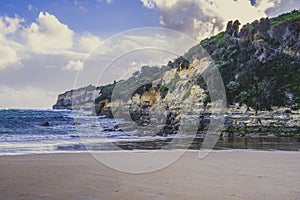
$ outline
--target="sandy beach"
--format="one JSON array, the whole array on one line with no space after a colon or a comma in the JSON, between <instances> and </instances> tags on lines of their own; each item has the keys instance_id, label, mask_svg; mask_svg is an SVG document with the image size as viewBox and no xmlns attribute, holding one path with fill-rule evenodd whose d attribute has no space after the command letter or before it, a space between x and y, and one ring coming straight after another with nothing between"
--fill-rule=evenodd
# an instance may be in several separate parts
<instances>
[{"instance_id":1,"label":"sandy beach","mask_svg":"<svg viewBox=\"0 0 300 200\"><path fill-rule=\"evenodd\" d=\"M202 199L279 199L300 200L300 152L282 152L276 151L272 152L246 151L220 151L211 153L204 159L199 160L197 151L189 151L173 164L163 169L151 173L133 174L117 171L104 165L88 153L56 154L9 156L0 156L0 199L78 199L82 200L103 199L126 199L130 200L151 199L173 199L188 200L193 199L197 200ZM110 157L122 160L123 154L119 152L105 153ZM169 155L164 153L156 159L163 159Z\"/></svg>"}]
</instances>

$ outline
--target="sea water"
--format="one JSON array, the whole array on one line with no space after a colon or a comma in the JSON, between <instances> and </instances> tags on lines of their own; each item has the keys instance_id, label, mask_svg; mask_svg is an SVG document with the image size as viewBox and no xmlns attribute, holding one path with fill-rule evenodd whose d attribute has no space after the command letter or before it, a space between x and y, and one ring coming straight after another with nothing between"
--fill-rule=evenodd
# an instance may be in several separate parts
<instances>
[{"instance_id":1,"label":"sea water","mask_svg":"<svg viewBox=\"0 0 300 200\"><path fill-rule=\"evenodd\" d=\"M119 119L112 119L101 116L95 116L90 113L82 111L56 110L33 110L11 109L2 109L0 112L0 155L12 155L42 153L79 152L93 151L122 150L137 150L141 149L145 150L174 149L180 149L187 148L195 150L199 150L205 138L196 136L193 140L189 140L190 135L185 137L184 135L178 136L174 135L170 135L166 137L159 137L154 134L145 136L141 135L136 130L124 131L114 127L118 124L126 123L126 121ZM222 150L235 149L281 150L299 151L300 147L300 137L286 137L282 138L276 137L248 137L246 138L220 138L214 147L214 149ZM42 126L45 122L49 122L49 126ZM186 142L191 142L187 146Z\"/></svg>"},{"instance_id":2,"label":"sea water","mask_svg":"<svg viewBox=\"0 0 300 200\"><path fill-rule=\"evenodd\" d=\"M56 110L33 110L11 109L0 110L0 155L13 154L47 153L66 151L83 151L87 150L86 146L93 143L101 147L101 143L105 144L120 140L137 139L134 135L134 132L124 132L114 128L114 127L118 120L105 118L100 116L94 116L82 111ZM43 126L44 122L49 122L49 126Z\"/></svg>"}]
</instances>

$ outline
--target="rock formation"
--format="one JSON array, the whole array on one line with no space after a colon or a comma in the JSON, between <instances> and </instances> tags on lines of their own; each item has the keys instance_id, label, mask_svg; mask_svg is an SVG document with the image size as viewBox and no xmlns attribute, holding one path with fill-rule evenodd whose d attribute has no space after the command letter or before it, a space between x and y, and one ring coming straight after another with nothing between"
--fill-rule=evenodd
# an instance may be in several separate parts
<instances>
[{"instance_id":1,"label":"rock formation","mask_svg":"<svg viewBox=\"0 0 300 200\"><path fill-rule=\"evenodd\" d=\"M272 19L260 19L239 29L240 23L236 21L228 23L226 31L207 39L203 40L200 44L193 47L184 55L169 62L166 66L156 67L143 66L141 70L135 73L127 80L121 80L101 87L89 86L76 90L72 90L58 96L57 102L52 108L57 109L91 109L96 115L104 115L108 117L123 118L134 123L131 128L139 128L145 134L149 132L161 135L175 134L182 130L182 127L195 127L191 132L196 132L200 135L205 134L213 118L221 117L215 115L215 108L210 96L213 91L210 91L201 74L211 62L206 56L206 52L210 55L221 74L225 86L227 99L227 107L222 115L225 119L222 135L227 136L273 135L280 136L300 136L300 76L300 57L299 53L300 37L300 12L294 11ZM119 127L125 131L128 127Z\"/></svg>"}]
</instances>

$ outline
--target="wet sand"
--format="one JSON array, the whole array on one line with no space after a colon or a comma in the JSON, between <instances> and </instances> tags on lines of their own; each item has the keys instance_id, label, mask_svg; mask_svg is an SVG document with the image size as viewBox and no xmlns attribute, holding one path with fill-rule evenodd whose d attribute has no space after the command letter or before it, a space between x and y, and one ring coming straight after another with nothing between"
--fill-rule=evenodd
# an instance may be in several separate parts
<instances>
[{"instance_id":1,"label":"wet sand","mask_svg":"<svg viewBox=\"0 0 300 200\"><path fill-rule=\"evenodd\" d=\"M89 154L85 153L6 156L0 156L0 199L74 199L87 200L98 199L103 200L116 199L141 200L163 199L188 200L193 199L197 200L202 199L280 199L300 200L300 152L258 151L220 151L211 153L205 159L199 160L197 151L189 151L178 160L170 166L152 173L134 174L120 172L105 166ZM123 152L113 152L104 154L108 157L119 159L126 163ZM168 153L161 153L149 163L168 158Z\"/></svg>"}]
</instances>

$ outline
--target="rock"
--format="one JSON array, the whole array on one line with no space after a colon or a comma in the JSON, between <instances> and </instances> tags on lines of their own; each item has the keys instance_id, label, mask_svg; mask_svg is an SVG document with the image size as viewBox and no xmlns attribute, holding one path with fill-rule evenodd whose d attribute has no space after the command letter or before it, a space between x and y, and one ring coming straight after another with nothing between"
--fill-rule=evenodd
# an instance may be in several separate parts
<instances>
[{"instance_id":1,"label":"rock","mask_svg":"<svg viewBox=\"0 0 300 200\"><path fill-rule=\"evenodd\" d=\"M101 88L90 85L85 87L84 87L74 90L67 91L64 93L59 95L55 104L52 108L55 109L66 109L70 110L75 109L89 109L93 108L94 104L93 103L95 99L94 98L95 94L98 94ZM84 101L81 100L84 99Z\"/></svg>"},{"instance_id":2,"label":"rock","mask_svg":"<svg viewBox=\"0 0 300 200\"><path fill-rule=\"evenodd\" d=\"M289 109L287 109L283 112L287 114L292 114L292 111Z\"/></svg>"},{"instance_id":3,"label":"rock","mask_svg":"<svg viewBox=\"0 0 300 200\"><path fill-rule=\"evenodd\" d=\"M122 132L124 131L117 125L114 126L115 131Z\"/></svg>"},{"instance_id":4,"label":"rock","mask_svg":"<svg viewBox=\"0 0 300 200\"><path fill-rule=\"evenodd\" d=\"M299 10L294 12L279 17L270 21L268 18L255 21L239 29L240 24L238 20L228 22L225 32L204 40L200 44L193 47L183 56L179 57L160 68L143 66L140 71L134 72L129 79L99 87L91 86L66 92L58 96L57 102L52 108L57 109L73 109L74 105L80 108L95 108L94 114L101 115L111 118L123 118L145 129L150 125L157 123L158 127L158 135L176 134L185 121L192 119L198 126L198 134L205 135L209 127L213 126L216 113L224 111L216 107L221 102L209 102L209 88L201 74L211 62L202 56L206 54L202 49L203 46L215 61L225 82L228 90L227 95L230 104L224 115L219 117L225 117L223 135L237 136L274 134L275 136L286 135L300 136L300 111L297 110L299 102L296 94L292 88L297 88L297 84L292 82L299 80L292 73L300 59L299 26ZM119 131L119 127L107 127L104 131ZM280 82L281 78L272 76L287 77L287 81ZM289 71L289 74L280 74L281 71ZM295 77L290 80L292 84L288 84L289 77ZM272 104L283 107L272 108ZM286 89L275 89L279 86ZM244 48L248 51L239 51ZM241 103L246 101L249 105ZM256 77L253 82L251 77ZM274 91L280 91L277 95ZM262 78L261 74L267 75ZM193 123L191 127L197 126ZM284 64L288 61L288 65Z\"/></svg>"},{"instance_id":5,"label":"rock","mask_svg":"<svg viewBox=\"0 0 300 200\"><path fill-rule=\"evenodd\" d=\"M120 128L118 127L120 126L116 125L113 127L106 127L108 126L103 127L103 131L106 132L122 132L124 131Z\"/></svg>"},{"instance_id":6,"label":"rock","mask_svg":"<svg viewBox=\"0 0 300 200\"><path fill-rule=\"evenodd\" d=\"M47 127L50 126L50 123L46 121L47 122L44 122L41 126Z\"/></svg>"}]
</instances>

